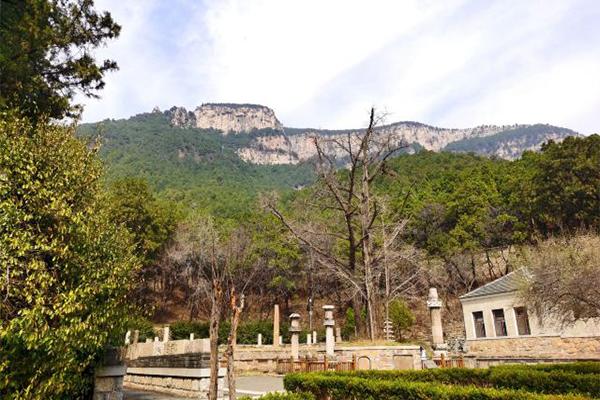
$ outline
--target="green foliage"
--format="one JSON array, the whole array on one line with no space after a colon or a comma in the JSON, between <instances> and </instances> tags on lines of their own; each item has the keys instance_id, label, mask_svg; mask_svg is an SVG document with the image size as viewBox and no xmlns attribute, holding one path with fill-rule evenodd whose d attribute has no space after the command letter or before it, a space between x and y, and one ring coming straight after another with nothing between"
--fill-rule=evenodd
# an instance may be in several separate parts
<instances>
[{"instance_id":1,"label":"green foliage","mask_svg":"<svg viewBox=\"0 0 600 400\"><path fill-rule=\"evenodd\" d=\"M402 340L402 332L410 327L414 324L415 320L415 316L405 302L401 300L395 300L389 303L389 317L392 323L397 335L398 340Z\"/></svg>"},{"instance_id":2,"label":"green foliage","mask_svg":"<svg viewBox=\"0 0 600 400\"><path fill-rule=\"evenodd\" d=\"M237 344L256 344L258 333L262 334L263 344L268 344L272 343L273 325L271 321L254 320L241 323L238 328L237 335ZM188 339L191 332L194 333L196 338L209 338L209 323L206 321L178 321L170 324L171 335L173 339ZM230 328L229 321L223 321L219 327L219 343L222 344L226 343ZM288 332L288 328L282 325L280 333L285 337L289 336Z\"/></svg>"},{"instance_id":3,"label":"green foliage","mask_svg":"<svg viewBox=\"0 0 600 400\"><path fill-rule=\"evenodd\" d=\"M564 364L561 369L542 370L536 366L522 365L509 365L493 367L487 369L453 368L430 369L419 371L360 371L344 373L336 373L336 376L355 377L374 380L429 382L453 385L473 385L483 387L490 387L550 394L565 394L576 393L597 398L600 394L600 380L596 374L590 373L577 374L571 370L575 369L595 371L592 364L580 365L576 364Z\"/></svg>"},{"instance_id":4,"label":"green foliage","mask_svg":"<svg viewBox=\"0 0 600 400\"><path fill-rule=\"evenodd\" d=\"M153 261L157 258L158 254L174 231L177 222L181 217L177 207L157 200L154 196L145 180L137 178L123 178L112 182L108 189L106 200L111 210L111 220L116 224L123 224L133 236L138 253L148 263Z\"/></svg>"},{"instance_id":5,"label":"green foliage","mask_svg":"<svg viewBox=\"0 0 600 400\"><path fill-rule=\"evenodd\" d=\"M104 87L103 76L105 72L117 69L116 62L108 60L97 62L92 55L92 50L104 44L109 39L117 37L121 27L115 23L108 12L99 13L94 9L93 0L27 0L17 1L1 0L0 5L0 105L0 110L8 108L17 108L34 121L41 115L59 119L75 111L70 102L77 90L90 97L96 96L96 91Z\"/></svg>"},{"instance_id":6,"label":"green foliage","mask_svg":"<svg viewBox=\"0 0 600 400\"><path fill-rule=\"evenodd\" d=\"M600 375L600 362L596 361L591 361L587 362L559 363L544 364L526 365L510 365L510 368L516 369L517 368L526 368L549 372L556 371L561 371L570 372L578 374L596 374ZM504 368L504 366L498 366L494 368Z\"/></svg>"},{"instance_id":7,"label":"green foliage","mask_svg":"<svg viewBox=\"0 0 600 400\"><path fill-rule=\"evenodd\" d=\"M538 145L541 142L551 133L562 136L573 135L577 133L569 129L552 126L545 124L536 124L529 126L519 126L512 129L506 130L493 135L463 139L448 144L443 151L458 152L471 152L483 155L492 155L497 154L501 150L506 151L506 147L512 143L518 144L520 148L531 148ZM517 152L507 154L513 157L519 156Z\"/></svg>"},{"instance_id":8,"label":"green foliage","mask_svg":"<svg viewBox=\"0 0 600 400\"><path fill-rule=\"evenodd\" d=\"M555 143L551 141L542 147L542 151L538 153L528 152L524 154L522 159L515 162L509 188L511 195L511 205L522 219L532 221L531 229L537 229L546 235L550 235L582 229L600 229L600 209L598 205L600 197L600 135L591 135L587 137L568 137L561 143Z\"/></svg>"},{"instance_id":9,"label":"green foliage","mask_svg":"<svg viewBox=\"0 0 600 400\"><path fill-rule=\"evenodd\" d=\"M0 306L0 395L3 399L24 398L78 398L89 389L95 363L100 360L104 348L115 332L122 332L131 307L129 298L133 273L140 265L133 253L133 245L127 232L111 223L108 210L101 201L99 179L101 169L95 154L73 136L73 129L38 121L34 126L25 120L3 115L0 119L0 268L5 279L0 282L1 301Z\"/></svg>"},{"instance_id":10,"label":"green foliage","mask_svg":"<svg viewBox=\"0 0 600 400\"><path fill-rule=\"evenodd\" d=\"M315 397L310 393L269 393L257 398L260 400L315 400ZM240 398L240 400L248 400L253 399L249 396L245 396Z\"/></svg>"},{"instance_id":11,"label":"green foliage","mask_svg":"<svg viewBox=\"0 0 600 400\"><path fill-rule=\"evenodd\" d=\"M485 400L521 400L582 399L586 397L571 395L549 395L518 390L497 389L471 386L449 385L430 382L417 382L394 378L390 379L370 379L365 377L353 376L349 373L293 373L285 376L284 383L286 390L300 393L305 392L314 394L316 398L324 398L329 397L339 400L361 399L386 400L390 399L415 400L427 399L460 400L470 399Z\"/></svg>"},{"instance_id":12,"label":"green foliage","mask_svg":"<svg viewBox=\"0 0 600 400\"><path fill-rule=\"evenodd\" d=\"M147 339L153 340L155 336L154 324L146 318L140 317L138 318L134 318L129 320L127 324L127 329L132 331L137 330L139 331L139 335L138 340L143 343ZM122 340L125 334L121 334L118 339ZM121 341L118 342L121 344Z\"/></svg>"},{"instance_id":13,"label":"green foliage","mask_svg":"<svg viewBox=\"0 0 600 400\"><path fill-rule=\"evenodd\" d=\"M344 324L342 328L342 335L345 340L350 340L356 335L356 331L355 326L356 326L355 319L355 314L353 308L349 307L346 311L345 316L345 320Z\"/></svg>"},{"instance_id":14,"label":"green foliage","mask_svg":"<svg viewBox=\"0 0 600 400\"><path fill-rule=\"evenodd\" d=\"M163 113L140 114L127 120L106 120L96 124L84 124L77 129L79 135L90 140L100 135L103 141L99 154L107 166L107 180L111 181L125 177L136 176L146 180L159 199L184 205L187 210L195 210L209 213L220 220L227 219L238 221L250 219L255 214L257 197L259 193L275 190L290 191L297 185L306 185L312 182L313 176L312 168L308 165L254 165L242 161L235 152L239 147L247 144L254 136L264 134L261 130L250 134L224 135L217 131L192 128L184 129L170 126L168 119Z\"/></svg>"}]
</instances>

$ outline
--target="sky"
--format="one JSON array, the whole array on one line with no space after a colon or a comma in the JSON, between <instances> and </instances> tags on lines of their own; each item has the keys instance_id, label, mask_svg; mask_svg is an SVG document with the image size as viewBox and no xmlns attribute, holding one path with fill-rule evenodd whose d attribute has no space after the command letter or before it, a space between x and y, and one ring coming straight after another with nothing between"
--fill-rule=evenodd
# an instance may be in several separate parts
<instances>
[{"instance_id":1,"label":"sky","mask_svg":"<svg viewBox=\"0 0 600 400\"><path fill-rule=\"evenodd\" d=\"M271 107L285 126L330 129L356 128L366 126L370 106L385 115L386 122L417 121L441 127L462 128L485 124L548 123L573 129L586 135L600 130L600 1L466 0L415 1L293 0L96 0L96 9L109 11L122 27L121 36L95 52L99 59L109 58L117 61L121 70L107 74L100 99L77 98L85 107L83 122L126 117L158 107L162 110L178 105L191 109L206 102L255 103Z\"/></svg>"}]
</instances>

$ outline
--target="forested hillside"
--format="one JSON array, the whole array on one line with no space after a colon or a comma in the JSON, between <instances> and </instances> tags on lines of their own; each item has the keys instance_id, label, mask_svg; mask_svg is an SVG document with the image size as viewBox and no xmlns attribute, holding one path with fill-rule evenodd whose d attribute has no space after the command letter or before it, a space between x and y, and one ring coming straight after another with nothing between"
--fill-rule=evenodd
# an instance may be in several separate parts
<instances>
[{"instance_id":1,"label":"forested hillside","mask_svg":"<svg viewBox=\"0 0 600 400\"><path fill-rule=\"evenodd\" d=\"M224 136L217 131L193 128L183 129L172 127L162 113L149 113L135 116L126 120L108 120L95 124L82 124L78 131L79 136L88 141L100 140L100 157L104 160L108 182L125 177L137 177L145 179L160 198L181 204L188 208L205 210L219 217L237 217L247 213L252 206L258 193L271 190L285 191L312 183L312 168L308 165L283 165L267 166L244 163L236 154L235 150L258 134L269 134L263 131L248 134Z\"/></svg>"}]
</instances>

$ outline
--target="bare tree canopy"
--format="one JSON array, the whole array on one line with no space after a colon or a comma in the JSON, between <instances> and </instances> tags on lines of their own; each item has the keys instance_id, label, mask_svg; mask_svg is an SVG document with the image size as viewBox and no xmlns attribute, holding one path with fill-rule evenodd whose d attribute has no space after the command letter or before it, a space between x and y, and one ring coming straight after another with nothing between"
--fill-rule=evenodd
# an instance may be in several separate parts
<instances>
[{"instance_id":1,"label":"bare tree canopy","mask_svg":"<svg viewBox=\"0 0 600 400\"><path fill-rule=\"evenodd\" d=\"M569 238L555 238L547 240L536 247L525 249L519 261L526 267L526 284L522 292L523 297L540 319L549 316L564 324L570 324L578 320L583 320L600 317L600 236L588 234Z\"/></svg>"}]
</instances>

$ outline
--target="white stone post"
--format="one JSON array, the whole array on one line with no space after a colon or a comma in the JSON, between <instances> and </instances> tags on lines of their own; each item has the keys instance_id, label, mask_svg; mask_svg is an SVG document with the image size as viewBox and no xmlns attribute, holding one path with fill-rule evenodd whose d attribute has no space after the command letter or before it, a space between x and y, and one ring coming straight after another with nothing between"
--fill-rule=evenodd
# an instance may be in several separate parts
<instances>
[{"instance_id":1,"label":"white stone post","mask_svg":"<svg viewBox=\"0 0 600 400\"><path fill-rule=\"evenodd\" d=\"M139 341L139 330L134 330L133 335L132 343L135 344L137 344Z\"/></svg>"},{"instance_id":2,"label":"white stone post","mask_svg":"<svg viewBox=\"0 0 600 400\"><path fill-rule=\"evenodd\" d=\"M318 332L314 331L312 333L312 344L316 344L318 343L317 340L317 333Z\"/></svg>"},{"instance_id":3,"label":"white stone post","mask_svg":"<svg viewBox=\"0 0 600 400\"><path fill-rule=\"evenodd\" d=\"M163 329L163 342L168 342L170 339L170 330L169 326L165 326Z\"/></svg>"},{"instance_id":4,"label":"white stone post","mask_svg":"<svg viewBox=\"0 0 600 400\"><path fill-rule=\"evenodd\" d=\"M194 333L190 333L190 337L189 340L192 341L193 341L195 336Z\"/></svg>"},{"instance_id":5,"label":"white stone post","mask_svg":"<svg viewBox=\"0 0 600 400\"><path fill-rule=\"evenodd\" d=\"M130 343L131 335L131 330L129 330L126 332L124 344L127 345L131 344Z\"/></svg>"},{"instance_id":6,"label":"white stone post","mask_svg":"<svg viewBox=\"0 0 600 400\"><path fill-rule=\"evenodd\" d=\"M309 332L306 337L306 343L307 345L311 345L312 343L312 336Z\"/></svg>"},{"instance_id":7,"label":"white stone post","mask_svg":"<svg viewBox=\"0 0 600 400\"><path fill-rule=\"evenodd\" d=\"M437 288L430 288L427 303L430 312L432 335L432 344L434 349L442 351L445 350L441 313L442 303L438 296Z\"/></svg>"},{"instance_id":8,"label":"white stone post","mask_svg":"<svg viewBox=\"0 0 600 400\"><path fill-rule=\"evenodd\" d=\"M283 337L281 334L279 337L279 345L283 345Z\"/></svg>"},{"instance_id":9,"label":"white stone post","mask_svg":"<svg viewBox=\"0 0 600 400\"><path fill-rule=\"evenodd\" d=\"M274 305L273 324L273 346L277 348L280 344L280 324L279 307L278 305Z\"/></svg>"},{"instance_id":10,"label":"white stone post","mask_svg":"<svg viewBox=\"0 0 600 400\"><path fill-rule=\"evenodd\" d=\"M342 342L341 329L340 327L336 327L335 330L335 335L336 333L335 339L336 343L340 343Z\"/></svg>"},{"instance_id":11,"label":"white stone post","mask_svg":"<svg viewBox=\"0 0 600 400\"><path fill-rule=\"evenodd\" d=\"M290 328L289 330L291 334L291 356L293 360L297 360L299 357L299 335L301 330L300 325L300 315L296 313L290 314Z\"/></svg>"},{"instance_id":12,"label":"white stone post","mask_svg":"<svg viewBox=\"0 0 600 400\"><path fill-rule=\"evenodd\" d=\"M257 336L257 344L258 346L262 346L262 335L260 332Z\"/></svg>"},{"instance_id":13,"label":"white stone post","mask_svg":"<svg viewBox=\"0 0 600 400\"><path fill-rule=\"evenodd\" d=\"M324 325L326 329L326 353L329 357L334 355L335 343L334 330L335 322L333 318L333 311L335 307L332 305L326 305L322 307L324 308L325 314Z\"/></svg>"}]
</instances>

